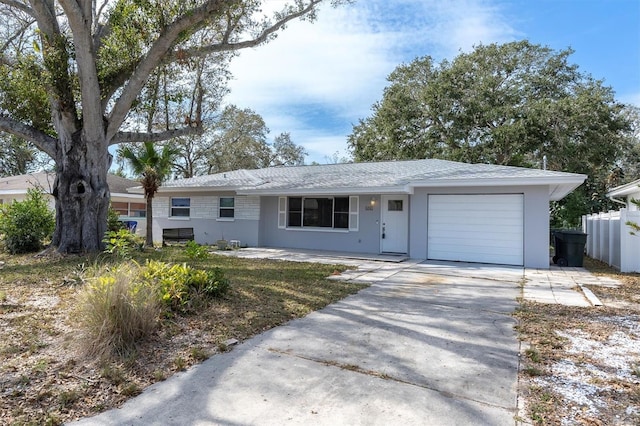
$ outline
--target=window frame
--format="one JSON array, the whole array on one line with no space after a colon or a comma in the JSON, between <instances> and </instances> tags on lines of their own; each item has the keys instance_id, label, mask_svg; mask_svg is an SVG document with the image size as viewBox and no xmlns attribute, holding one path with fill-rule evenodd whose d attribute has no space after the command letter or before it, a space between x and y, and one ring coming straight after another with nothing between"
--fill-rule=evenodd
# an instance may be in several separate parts
<instances>
[{"instance_id":1,"label":"window frame","mask_svg":"<svg viewBox=\"0 0 640 426\"><path fill-rule=\"evenodd\" d=\"M235 196L219 196L218 199L218 214L217 219L222 220L235 220ZM223 206L223 199L228 200L228 199L232 200L231 206ZM226 212L230 212L230 216L223 215L223 211Z\"/></svg>"},{"instance_id":2,"label":"window frame","mask_svg":"<svg viewBox=\"0 0 640 426\"><path fill-rule=\"evenodd\" d=\"M190 211L191 207L190 203L191 199L190 197L171 197L169 203L169 217L171 218L186 219L190 218ZM174 205L174 200L188 200L188 205L185 206L181 205ZM179 210L182 211L186 211L187 214L176 214L174 213Z\"/></svg>"},{"instance_id":3,"label":"window frame","mask_svg":"<svg viewBox=\"0 0 640 426\"><path fill-rule=\"evenodd\" d=\"M278 228L282 229L297 230L308 230L323 231L346 232L358 230L358 214L359 200L358 196L338 195L333 196L297 196L279 197L278 202ZM317 209L311 209L304 205L309 205L311 200L317 200ZM330 218L326 210L326 200L331 200L331 209ZM330 219L331 226L316 225L308 223L328 223L326 219ZM340 210L336 210L336 199L340 199L341 206ZM310 210L318 210L315 214L310 212ZM337 220L339 214L342 219ZM337 226L338 222L342 222Z\"/></svg>"}]
</instances>

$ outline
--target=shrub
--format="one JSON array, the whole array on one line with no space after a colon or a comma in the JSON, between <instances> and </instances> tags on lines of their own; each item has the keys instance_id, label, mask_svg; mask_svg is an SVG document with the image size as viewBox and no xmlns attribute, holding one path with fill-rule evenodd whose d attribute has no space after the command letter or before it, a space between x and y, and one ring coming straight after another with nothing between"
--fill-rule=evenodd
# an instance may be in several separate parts
<instances>
[{"instance_id":1,"label":"shrub","mask_svg":"<svg viewBox=\"0 0 640 426\"><path fill-rule=\"evenodd\" d=\"M186 243L185 250L187 257L193 260L203 260L208 258L209 254L206 247L203 246L192 240L191 240Z\"/></svg>"},{"instance_id":2,"label":"shrub","mask_svg":"<svg viewBox=\"0 0 640 426\"><path fill-rule=\"evenodd\" d=\"M43 192L35 189L29 189L25 201L18 201L8 204L0 206L0 234L4 234L4 243L8 251L13 254L20 253L25 253L37 251L43 247L43 242L46 238L50 238L53 232L55 225L54 213L49 208Z\"/></svg>"},{"instance_id":3,"label":"shrub","mask_svg":"<svg viewBox=\"0 0 640 426\"><path fill-rule=\"evenodd\" d=\"M105 253L113 254L121 258L126 259L131 258L131 253L135 250L142 251L144 247L144 239L130 232L126 229L121 229L117 231L110 231L106 232L103 241L105 244Z\"/></svg>"},{"instance_id":4,"label":"shrub","mask_svg":"<svg viewBox=\"0 0 640 426\"><path fill-rule=\"evenodd\" d=\"M171 265L163 262L148 260L141 272L141 279L150 286L157 288L161 302L171 311L183 312L187 310L194 295L203 295L208 298L222 296L228 289L230 285L220 268L216 268L212 271L206 271L192 268L185 264L179 264Z\"/></svg>"},{"instance_id":5,"label":"shrub","mask_svg":"<svg viewBox=\"0 0 640 426\"><path fill-rule=\"evenodd\" d=\"M139 279L140 273L140 266L133 262L129 262L110 269L104 268L98 269L95 274L84 287L79 295L78 318L84 333L83 340L85 352L90 355L101 356L115 355L125 356L135 349L137 343L152 334L157 329L160 306L156 290Z\"/></svg>"},{"instance_id":6,"label":"shrub","mask_svg":"<svg viewBox=\"0 0 640 426\"><path fill-rule=\"evenodd\" d=\"M210 297L221 297L227 292L230 286L229 280L225 277L223 271L217 267L210 271L195 270L190 274L188 283L189 287Z\"/></svg>"},{"instance_id":7,"label":"shrub","mask_svg":"<svg viewBox=\"0 0 640 426\"><path fill-rule=\"evenodd\" d=\"M107 225L107 231L111 231L116 232L124 228L124 224L119 218L119 213L113 208L111 204L110 204L108 212Z\"/></svg>"}]
</instances>

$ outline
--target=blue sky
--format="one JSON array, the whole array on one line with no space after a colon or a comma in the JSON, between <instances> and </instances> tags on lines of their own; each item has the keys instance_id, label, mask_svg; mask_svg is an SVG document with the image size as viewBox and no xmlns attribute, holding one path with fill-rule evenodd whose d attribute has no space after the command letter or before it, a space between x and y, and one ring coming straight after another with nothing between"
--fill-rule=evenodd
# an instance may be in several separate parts
<instances>
[{"instance_id":1,"label":"blue sky","mask_svg":"<svg viewBox=\"0 0 640 426\"><path fill-rule=\"evenodd\" d=\"M271 43L242 53L231 62L233 78L227 102L243 108L250 108L262 115L271 131L271 138L284 131L290 132L294 142L304 146L309 154L305 161L324 163L337 152L340 157L348 156L346 139L359 119L370 115L372 104L381 98L387 76L398 64L411 62L416 57L428 55L439 61L452 58L462 51L470 51L474 45L525 39L558 50L570 47L575 50L569 61L614 89L618 100L640 106L640 0L358 0L354 4L337 8L322 7L315 23L297 22L291 24ZM268 0L269 6L276 8L285 2L278 0Z\"/></svg>"}]
</instances>

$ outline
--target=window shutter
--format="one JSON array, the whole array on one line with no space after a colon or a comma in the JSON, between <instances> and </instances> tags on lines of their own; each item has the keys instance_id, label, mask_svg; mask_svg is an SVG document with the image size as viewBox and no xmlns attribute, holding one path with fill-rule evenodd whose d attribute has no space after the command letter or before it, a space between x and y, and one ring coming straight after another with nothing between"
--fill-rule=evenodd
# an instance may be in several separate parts
<instances>
[{"instance_id":1,"label":"window shutter","mask_svg":"<svg viewBox=\"0 0 640 426\"><path fill-rule=\"evenodd\" d=\"M359 227L359 196L349 196L349 231L358 231Z\"/></svg>"},{"instance_id":2,"label":"window shutter","mask_svg":"<svg viewBox=\"0 0 640 426\"><path fill-rule=\"evenodd\" d=\"M286 207L287 201L286 197L279 197L278 212L278 228L282 229L286 228Z\"/></svg>"}]
</instances>

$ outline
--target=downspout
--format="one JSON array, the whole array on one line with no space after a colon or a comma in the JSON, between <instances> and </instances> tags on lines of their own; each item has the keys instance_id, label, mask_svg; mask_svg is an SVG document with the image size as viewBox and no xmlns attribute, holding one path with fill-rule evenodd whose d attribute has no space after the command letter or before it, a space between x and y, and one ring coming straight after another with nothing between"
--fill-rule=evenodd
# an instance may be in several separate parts
<instances>
[{"instance_id":1,"label":"downspout","mask_svg":"<svg viewBox=\"0 0 640 426\"><path fill-rule=\"evenodd\" d=\"M624 205L626 207L627 207L627 203L624 201L617 199L612 196L608 196L609 199L614 202L617 203Z\"/></svg>"}]
</instances>

